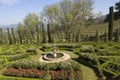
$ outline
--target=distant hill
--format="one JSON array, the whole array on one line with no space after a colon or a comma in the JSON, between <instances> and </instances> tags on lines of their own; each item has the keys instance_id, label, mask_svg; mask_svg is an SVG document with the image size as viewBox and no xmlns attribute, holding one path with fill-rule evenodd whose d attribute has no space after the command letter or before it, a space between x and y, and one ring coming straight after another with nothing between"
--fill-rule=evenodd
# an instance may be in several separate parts
<instances>
[{"instance_id":1,"label":"distant hill","mask_svg":"<svg viewBox=\"0 0 120 80\"><path fill-rule=\"evenodd\" d=\"M0 25L0 28L13 28L11 27L16 28L17 26L17 24L12 24L8 25Z\"/></svg>"},{"instance_id":2,"label":"distant hill","mask_svg":"<svg viewBox=\"0 0 120 80\"><path fill-rule=\"evenodd\" d=\"M0 25L0 29L1 27L3 31L6 31L7 28L16 28L17 26L17 24L13 24L9 25Z\"/></svg>"},{"instance_id":3,"label":"distant hill","mask_svg":"<svg viewBox=\"0 0 120 80\"><path fill-rule=\"evenodd\" d=\"M108 15L103 15L101 16L96 19L98 23L99 22L104 22L107 16Z\"/></svg>"}]
</instances>

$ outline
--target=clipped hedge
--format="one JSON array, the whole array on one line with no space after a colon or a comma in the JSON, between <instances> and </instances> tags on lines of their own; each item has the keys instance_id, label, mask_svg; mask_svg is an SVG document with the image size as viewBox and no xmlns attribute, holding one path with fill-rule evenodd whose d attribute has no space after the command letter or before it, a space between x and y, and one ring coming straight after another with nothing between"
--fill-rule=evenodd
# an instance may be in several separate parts
<instances>
[{"instance_id":1,"label":"clipped hedge","mask_svg":"<svg viewBox=\"0 0 120 80\"><path fill-rule=\"evenodd\" d=\"M6 61L2 58L1 60L0 58L0 64L4 64L5 62Z\"/></svg>"},{"instance_id":2,"label":"clipped hedge","mask_svg":"<svg viewBox=\"0 0 120 80\"><path fill-rule=\"evenodd\" d=\"M71 60L66 61L58 63L46 63L48 64L44 63L40 63L39 61L32 60L28 61L30 60L24 60L26 59L22 60L19 60L13 63L8 67L11 68L19 69L20 68L24 69L33 68L31 69L45 70L45 66L48 66L50 70L55 70L64 69L64 70L68 69L69 65L70 66L75 70L80 70L80 65L78 63Z\"/></svg>"},{"instance_id":3,"label":"clipped hedge","mask_svg":"<svg viewBox=\"0 0 120 80\"><path fill-rule=\"evenodd\" d=\"M90 53L94 53L95 51L94 52L94 47L91 45L82 45L80 48L80 52Z\"/></svg>"},{"instance_id":4,"label":"clipped hedge","mask_svg":"<svg viewBox=\"0 0 120 80\"><path fill-rule=\"evenodd\" d=\"M0 80L43 80L41 79L29 78L24 78L16 77L12 77L4 76L0 76Z\"/></svg>"},{"instance_id":5,"label":"clipped hedge","mask_svg":"<svg viewBox=\"0 0 120 80\"><path fill-rule=\"evenodd\" d=\"M8 60L9 61L13 61L25 58L29 57L29 55L34 55L34 53L32 52L28 53L23 53L15 55L6 56L6 57Z\"/></svg>"}]
</instances>

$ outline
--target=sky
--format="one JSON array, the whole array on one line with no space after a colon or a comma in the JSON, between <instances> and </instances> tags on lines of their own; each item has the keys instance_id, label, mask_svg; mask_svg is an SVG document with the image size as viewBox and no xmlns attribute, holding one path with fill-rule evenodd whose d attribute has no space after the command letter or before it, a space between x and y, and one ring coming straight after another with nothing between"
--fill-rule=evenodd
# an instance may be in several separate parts
<instances>
[{"instance_id":1,"label":"sky","mask_svg":"<svg viewBox=\"0 0 120 80\"><path fill-rule=\"evenodd\" d=\"M35 12L37 14L39 14L46 5L55 4L53 3L58 3L62 0L0 0L0 25L4 25L17 24L18 22L22 22L22 21L28 13ZM114 6L116 2L119 2L120 0L93 0L94 4L93 5L93 10L94 14L99 13L99 12L103 14L105 14L109 12L109 10L108 12L110 6Z\"/></svg>"}]
</instances>

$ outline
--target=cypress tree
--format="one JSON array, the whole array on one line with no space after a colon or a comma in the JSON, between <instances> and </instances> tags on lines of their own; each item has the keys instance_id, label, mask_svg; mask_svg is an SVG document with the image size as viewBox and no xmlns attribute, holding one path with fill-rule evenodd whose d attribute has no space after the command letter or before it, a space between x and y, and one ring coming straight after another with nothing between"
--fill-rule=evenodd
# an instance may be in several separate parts
<instances>
[{"instance_id":1,"label":"cypress tree","mask_svg":"<svg viewBox=\"0 0 120 80\"><path fill-rule=\"evenodd\" d=\"M109 9L109 22L108 33L108 37L109 41L112 41L113 31L114 18L114 9L112 5Z\"/></svg>"},{"instance_id":2,"label":"cypress tree","mask_svg":"<svg viewBox=\"0 0 120 80\"><path fill-rule=\"evenodd\" d=\"M11 35L8 27L7 30L8 36L9 44L12 44L12 40Z\"/></svg>"},{"instance_id":3,"label":"cypress tree","mask_svg":"<svg viewBox=\"0 0 120 80\"><path fill-rule=\"evenodd\" d=\"M20 43L21 45L22 43L22 38L20 30L20 28L18 28L18 35Z\"/></svg>"},{"instance_id":4,"label":"cypress tree","mask_svg":"<svg viewBox=\"0 0 120 80\"><path fill-rule=\"evenodd\" d=\"M45 43L46 41L45 35L44 24L42 22L42 43Z\"/></svg>"},{"instance_id":5,"label":"cypress tree","mask_svg":"<svg viewBox=\"0 0 120 80\"><path fill-rule=\"evenodd\" d=\"M72 43L76 42L75 41L75 31L73 27L72 36Z\"/></svg>"},{"instance_id":6,"label":"cypress tree","mask_svg":"<svg viewBox=\"0 0 120 80\"><path fill-rule=\"evenodd\" d=\"M15 29L11 28L12 33L13 43L16 44L16 39L15 35L14 30Z\"/></svg>"},{"instance_id":7,"label":"cypress tree","mask_svg":"<svg viewBox=\"0 0 120 80\"><path fill-rule=\"evenodd\" d=\"M108 34L106 30L105 33L105 42L108 42Z\"/></svg>"},{"instance_id":8,"label":"cypress tree","mask_svg":"<svg viewBox=\"0 0 120 80\"><path fill-rule=\"evenodd\" d=\"M99 31L97 29L96 34L96 42L100 42L100 40Z\"/></svg>"},{"instance_id":9,"label":"cypress tree","mask_svg":"<svg viewBox=\"0 0 120 80\"><path fill-rule=\"evenodd\" d=\"M2 28L0 28L0 32L1 44L5 43L4 42L4 38Z\"/></svg>"},{"instance_id":10,"label":"cypress tree","mask_svg":"<svg viewBox=\"0 0 120 80\"><path fill-rule=\"evenodd\" d=\"M82 30L78 29L78 42L81 42L81 31Z\"/></svg>"},{"instance_id":11,"label":"cypress tree","mask_svg":"<svg viewBox=\"0 0 120 80\"><path fill-rule=\"evenodd\" d=\"M48 34L48 43L51 43L52 42L50 30L49 24L47 24L47 28Z\"/></svg>"},{"instance_id":12,"label":"cypress tree","mask_svg":"<svg viewBox=\"0 0 120 80\"><path fill-rule=\"evenodd\" d=\"M36 25L36 29L37 35L37 43L39 43L39 30L38 25Z\"/></svg>"}]
</instances>

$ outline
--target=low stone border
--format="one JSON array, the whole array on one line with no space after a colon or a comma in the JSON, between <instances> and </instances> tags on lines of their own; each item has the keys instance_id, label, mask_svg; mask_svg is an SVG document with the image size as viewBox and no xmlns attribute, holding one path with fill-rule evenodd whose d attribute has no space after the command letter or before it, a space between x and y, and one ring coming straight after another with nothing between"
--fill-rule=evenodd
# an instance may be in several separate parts
<instances>
[{"instance_id":1,"label":"low stone border","mask_svg":"<svg viewBox=\"0 0 120 80\"><path fill-rule=\"evenodd\" d=\"M65 61L67 60L70 59L70 55L68 55L67 53L58 52L58 53L62 53L63 54L63 57L60 57L60 58L50 59L46 57L46 55L41 55L41 57L39 58L40 62L46 62L46 63L56 63L56 62L62 62L62 61ZM44 58L46 58L44 59ZM46 59L46 60L45 60Z\"/></svg>"}]
</instances>

